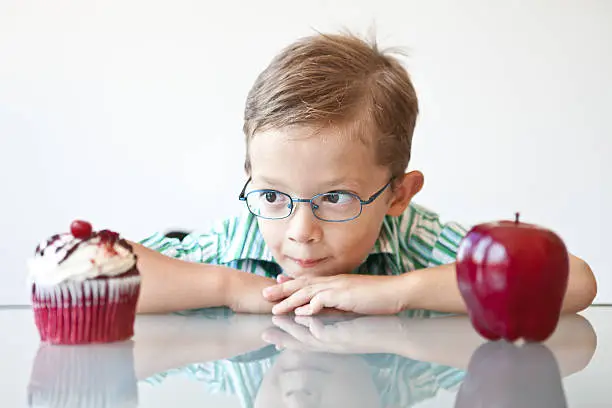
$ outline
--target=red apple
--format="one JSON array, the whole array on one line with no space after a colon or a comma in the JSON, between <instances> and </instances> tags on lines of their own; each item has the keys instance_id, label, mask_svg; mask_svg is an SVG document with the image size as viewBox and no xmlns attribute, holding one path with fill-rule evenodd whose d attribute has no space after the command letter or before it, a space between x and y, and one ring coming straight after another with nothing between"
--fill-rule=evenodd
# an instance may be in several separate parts
<instances>
[{"instance_id":1,"label":"red apple","mask_svg":"<svg viewBox=\"0 0 612 408\"><path fill-rule=\"evenodd\" d=\"M461 242L458 250L456 267L459 290L466 304L472 325L484 337L490 340L503 339L512 342L520 338L526 341L538 342L546 340L555 330L559 319L569 277L569 254L563 241L557 234L543 227L519 222L518 212L515 221L500 221L477 225L471 229Z\"/></svg>"}]
</instances>

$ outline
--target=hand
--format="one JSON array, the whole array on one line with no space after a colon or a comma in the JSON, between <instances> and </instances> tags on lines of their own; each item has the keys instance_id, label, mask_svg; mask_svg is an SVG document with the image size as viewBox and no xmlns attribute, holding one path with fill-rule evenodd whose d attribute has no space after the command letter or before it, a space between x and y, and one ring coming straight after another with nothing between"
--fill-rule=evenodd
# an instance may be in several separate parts
<instances>
[{"instance_id":1,"label":"hand","mask_svg":"<svg viewBox=\"0 0 612 408\"><path fill-rule=\"evenodd\" d=\"M329 316L323 317L298 316L294 318L287 316L276 316L272 318L272 322L276 327L266 329L261 336L263 340L274 345L280 349L285 349L343 354L384 353L389 351L388 343L390 339L401 339L407 337L405 320L397 316L372 316L352 318L334 317Z\"/></svg>"},{"instance_id":2,"label":"hand","mask_svg":"<svg viewBox=\"0 0 612 408\"><path fill-rule=\"evenodd\" d=\"M284 282L264 289L263 294L266 299L271 302L281 301L271 309L273 314L282 314L294 311L296 315L314 315L326 308L332 308L343 311L364 314L396 314L403 309L404 302L401 292L402 276L339 275L329 277L307 278L300 278Z\"/></svg>"},{"instance_id":3,"label":"hand","mask_svg":"<svg viewBox=\"0 0 612 408\"><path fill-rule=\"evenodd\" d=\"M269 314L275 303L267 300L262 296L262 290L276 283L274 279L263 277L246 272L240 271L232 271L233 273L230 278L227 291L227 296L226 305L237 313L264 313Z\"/></svg>"}]
</instances>

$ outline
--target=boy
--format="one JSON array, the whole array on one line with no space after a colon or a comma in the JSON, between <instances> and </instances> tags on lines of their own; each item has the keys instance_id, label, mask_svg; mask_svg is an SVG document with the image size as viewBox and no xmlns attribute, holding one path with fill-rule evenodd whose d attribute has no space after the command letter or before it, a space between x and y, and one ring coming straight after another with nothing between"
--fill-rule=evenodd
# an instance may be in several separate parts
<instances>
[{"instance_id":1,"label":"boy","mask_svg":"<svg viewBox=\"0 0 612 408\"><path fill-rule=\"evenodd\" d=\"M181 242L158 233L135 246L143 279L139 312L167 312L218 306L226 306L237 312L315 314L327 308L366 314L393 314L405 309L423 309L462 314L466 310L456 284L453 262L459 242L466 230L456 223L441 224L438 215L412 202L425 180L419 171L405 172L410 158L412 136L418 112L417 96L407 73L397 60L352 35L317 35L299 40L282 51L258 77L247 98L244 117L247 153L245 164L247 181L239 195L248 209L244 215L224 222L207 234L192 233ZM596 284L588 264L572 255L568 287L562 311L575 313L590 305L596 293ZM288 276L288 281L277 283L279 276Z\"/></svg>"}]
</instances>

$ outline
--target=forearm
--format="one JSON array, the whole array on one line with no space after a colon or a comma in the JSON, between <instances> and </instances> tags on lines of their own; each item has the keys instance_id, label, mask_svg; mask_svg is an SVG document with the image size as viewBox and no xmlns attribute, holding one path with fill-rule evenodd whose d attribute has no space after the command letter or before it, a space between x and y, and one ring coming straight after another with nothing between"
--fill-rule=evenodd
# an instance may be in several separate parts
<instances>
[{"instance_id":1,"label":"forearm","mask_svg":"<svg viewBox=\"0 0 612 408\"><path fill-rule=\"evenodd\" d=\"M226 296L230 269L219 266L200 264L182 261L168 257L138 244L131 243L138 257L138 268L142 276L141 290L137 307L137 313L165 313L196 308L223 306L227 304Z\"/></svg>"},{"instance_id":2,"label":"forearm","mask_svg":"<svg viewBox=\"0 0 612 408\"><path fill-rule=\"evenodd\" d=\"M437 267L416 270L406 273L401 276L403 282L401 286L404 299L403 310L414 309L433 310L448 313L466 313L467 309L459 291L454 264L450 264Z\"/></svg>"},{"instance_id":3,"label":"forearm","mask_svg":"<svg viewBox=\"0 0 612 408\"><path fill-rule=\"evenodd\" d=\"M135 252L138 256L138 267L142 276L141 292L137 309L138 313L165 313L190 309L226 306L237 312L246 313L270 313L273 304L262 297L262 289L277 283L274 279L262 277L246 272L222 266L182 261L166 256L138 244L133 244Z\"/></svg>"},{"instance_id":4,"label":"forearm","mask_svg":"<svg viewBox=\"0 0 612 408\"><path fill-rule=\"evenodd\" d=\"M201 343L192 342L186 346L183 344L165 344L154 347L147 348L136 345L134 350L135 360L135 371L138 380L145 380L156 374L165 372L169 370L182 368L192 364L209 362L227 359L243 354L260 349L269 344L259 338L255 339L233 339L211 341L206 343ZM182 347L179 349L173 349L178 347Z\"/></svg>"},{"instance_id":5,"label":"forearm","mask_svg":"<svg viewBox=\"0 0 612 408\"><path fill-rule=\"evenodd\" d=\"M401 336L391 336L391 345L386 351L411 359L429 362L461 369L466 369L470 358L474 351L485 341L472 327L467 316L462 315L427 319L403 319L404 327Z\"/></svg>"},{"instance_id":6,"label":"forearm","mask_svg":"<svg viewBox=\"0 0 612 408\"><path fill-rule=\"evenodd\" d=\"M266 329L273 326L270 316L266 321L256 322L252 324L235 322L235 317L225 318L207 318L203 319L198 316L190 316L164 315L162 316L141 316L136 322L136 335L134 339L134 362L138 380L143 380L155 374L169 370L184 367L190 364L212 361L229 358L262 348L267 344L261 338L261 333Z\"/></svg>"},{"instance_id":7,"label":"forearm","mask_svg":"<svg viewBox=\"0 0 612 408\"><path fill-rule=\"evenodd\" d=\"M466 316L454 316L432 319L403 319L404 329L393 336L386 332L385 351L415 360L431 362L460 369L467 369L469 361L474 351L487 340L477 334ZM597 342L595 333L588 320L578 314L570 314L560 317L556 331L544 343L554 354L559 365L562 376L568 376L585 368L590 361L595 351Z\"/></svg>"},{"instance_id":8,"label":"forearm","mask_svg":"<svg viewBox=\"0 0 612 408\"><path fill-rule=\"evenodd\" d=\"M404 309L422 309L453 313L466 313L467 309L459 291L456 275L455 264L448 264L441 266L412 271L403 275L402 290L405 300ZM562 307L562 313L577 313L590 305L597 291L595 280L589 266L582 260L574 256L570 256L570 270L567 288Z\"/></svg>"}]
</instances>

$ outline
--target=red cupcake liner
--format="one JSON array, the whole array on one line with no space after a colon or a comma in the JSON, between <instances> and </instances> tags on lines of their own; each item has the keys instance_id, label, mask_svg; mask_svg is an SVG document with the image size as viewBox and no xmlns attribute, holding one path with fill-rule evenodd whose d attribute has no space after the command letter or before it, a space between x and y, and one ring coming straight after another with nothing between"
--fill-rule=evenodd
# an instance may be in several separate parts
<instances>
[{"instance_id":1,"label":"red cupcake liner","mask_svg":"<svg viewBox=\"0 0 612 408\"><path fill-rule=\"evenodd\" d=\"M140 275L131 271L117 277L106 277L76 282L63 282L52 287L41 287L34 284L32 290L32 300L35 322L42 342L53 344L79 344L106 343L127 340L133 337L136 306L140 289Z\"/></svg>"}]
</instances>

